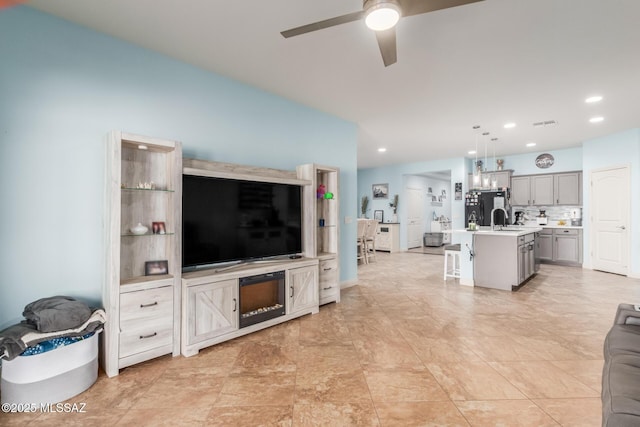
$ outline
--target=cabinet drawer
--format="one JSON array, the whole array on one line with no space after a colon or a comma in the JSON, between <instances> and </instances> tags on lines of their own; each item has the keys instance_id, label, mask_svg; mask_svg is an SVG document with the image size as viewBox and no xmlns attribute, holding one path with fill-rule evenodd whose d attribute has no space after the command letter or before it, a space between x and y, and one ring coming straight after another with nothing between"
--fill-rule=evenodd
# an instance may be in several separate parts
<instances>
[{"instance_id":1,"label":"cabinet drawer","mask_svg":"<svg viewBox=\"0 0 640 427\"><path fill-rule=\"evenodd\" d=\"M543 228L542 231L538 232L542 235L552 235L553 233L553 229L549 228Z\"/></svg>"},{"instance_id":2,"label":"cabinet drawer","mask_svg":"<svg viewBox=\"0 0 640 427\"><path fill-rule=\"evenodd\" d=\"M320 296L321 298L326 295L333 294L339 290L338 275L338 263L337 259L322 260L319 265L319 282Z\"/></svg>"},{"instance_id":3,"label":"cabinet drawer","mask_svg":"<svg viewBox=\"0 0 640 427\"><path fill-rule=\"evenodd\" d=\"M127 330L122 330L119 337L120 349L120 358L129 356L159 347L172 344L173 340L173 324L171 316L166 318L154 319L139 322L139 323Z\"/></svg>"},{"instance_id":4,"label":"cabinet drawer","mask_svg":"<svg viewBox=\"0 0 640 427\"><path fill-rule=\"evenodd\" d=\"M570 235L575 236L579 235L580 230L576 229L554 229L554 234L559 235Z\"/></svg>"},{"instance_id":5,"label":"cabinet drawer","mask_svg":"<svg viewBox=\"0 0 640 427\"><path fill-rule=\"evenodd\" d=\"M120 326L121 330L132 328L138 328L139 323L150 319L167 318L170 322L173 318L173 286L167 286L158 288L120 294Z\"/></svg>"}]
</instances>

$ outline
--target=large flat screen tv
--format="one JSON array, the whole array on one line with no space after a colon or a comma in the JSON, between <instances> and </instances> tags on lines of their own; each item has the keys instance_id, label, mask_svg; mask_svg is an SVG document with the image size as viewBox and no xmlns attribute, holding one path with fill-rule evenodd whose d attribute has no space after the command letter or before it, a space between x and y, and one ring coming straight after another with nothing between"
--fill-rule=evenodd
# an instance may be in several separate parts
<instances>
[{"instance_id":1,"label":"large flat screen tv","mask_svg":"<svg viewBox=\"0 0 640 427\"><path fill-rule=\"evenodd\" d=\"M302 252L301 226L302 222L301 187L297 185L248 181L191 175L183 175L182 256L182 266L185 272L199 267L232 262L295 255Z\"/></svg>"}]
</instances>

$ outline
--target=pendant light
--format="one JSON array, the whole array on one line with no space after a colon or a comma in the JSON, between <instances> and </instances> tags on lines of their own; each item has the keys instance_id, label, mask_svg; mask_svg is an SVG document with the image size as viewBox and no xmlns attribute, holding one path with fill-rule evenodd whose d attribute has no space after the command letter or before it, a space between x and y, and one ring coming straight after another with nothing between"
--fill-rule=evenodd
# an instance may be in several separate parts
<instances>
[{"instance_id":1,"label":"pendant light","mask_svg":"<svg viewBox=\"0 0 640 427\"><path fill-rule=\"evenodd\" d=\"M491 139L493 151L493 158L494 172L495 170L496 164L495 149L495 145L498 138L493 138ZM491 175L491 189L493 190L497 190L497 179L495 173Z\"/></svg>"},{"instance_id":2,"label":"pendant light","mask_svg":"<svg viewBox=\"0 0 640 427\"><path fill-rule=\"evenodd\" d=\"M487 188L489 188L490 180L490 179L489 175L485 173L484 176L483 174L482 181L482 187L486 189ZM485 151L484 170L485 172L487 171L486 167L487 163L487 145L486 138L485 139ZM488 137L490 133L488 132L484 132L483 135L485 137Z\"/></svg>"},{"instance_id":3,"label":"pendant light","mask_svg":"<svg viewBox=\"0 0 640 427\"><path fill-rule=\"evenodd\" d=\"M480 188L481 184L481 172L480 168L478 164L478 131L480 128L479 124L472 127L475 132L475 157L473 179L473 188Z\"/></svg>"}]
</instances>

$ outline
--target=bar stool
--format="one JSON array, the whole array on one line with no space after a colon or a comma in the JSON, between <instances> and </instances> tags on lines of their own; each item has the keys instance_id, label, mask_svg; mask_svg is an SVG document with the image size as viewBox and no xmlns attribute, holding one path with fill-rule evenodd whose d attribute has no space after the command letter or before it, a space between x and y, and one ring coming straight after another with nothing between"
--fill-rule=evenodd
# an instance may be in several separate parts
<instances>
[{"instance_id":1,"label":"bar stool","mask_svg":"<svg viewBox=\"0 0 640 427\"><path fill-rule=\"evenodd\" d=\"M454 244L445 246L444 255L444 280L446 281L448 277L460 278L460 258L461 248L460 244ZM450 256L452 261L451 270L449 269L449 258Z\"/></svg>"}]
</instances>

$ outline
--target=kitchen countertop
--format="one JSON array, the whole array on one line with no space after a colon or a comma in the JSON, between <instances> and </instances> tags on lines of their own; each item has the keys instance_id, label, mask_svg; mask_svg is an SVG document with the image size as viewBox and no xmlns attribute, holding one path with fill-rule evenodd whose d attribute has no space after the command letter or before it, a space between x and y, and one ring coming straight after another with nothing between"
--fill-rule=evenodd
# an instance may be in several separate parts
<instances>
[{"instance_id":1,"label":"kitchen countertop","mask_svg":"<svg viewBox=\"0 0 640 427\"><path fill-rule=\"evenodd\" d=\"M516 237L536 232L542 231L542 226L534 227L528 227L520 226L518 227L508 227L502 230L493 230L489 227L481 227L477 230L473 231L464 229L452 230L446 230L442 233L462 233L469 234L490 235L495 236Z\"/></svg>"}]
</instances>

